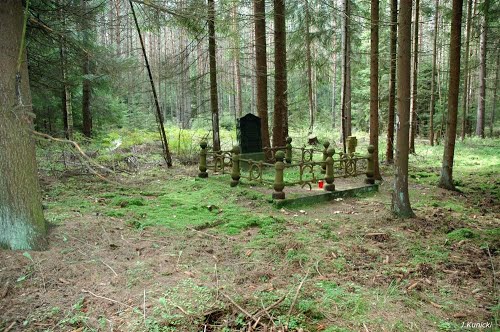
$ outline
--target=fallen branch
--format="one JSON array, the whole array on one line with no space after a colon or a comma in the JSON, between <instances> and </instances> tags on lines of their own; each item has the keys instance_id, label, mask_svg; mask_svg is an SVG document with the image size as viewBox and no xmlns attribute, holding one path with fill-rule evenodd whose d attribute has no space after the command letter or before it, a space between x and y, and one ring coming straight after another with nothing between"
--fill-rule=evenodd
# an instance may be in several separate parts
<instances>
[{"instance_id":1,"label":"fallen branch","mask_svg":"<svg viewBox=\"0 0 500 332\"><path fill-rule=\"evenodd\" d=\"M131 306L119 301L109 298L95 294L92 292L84 289L80 290L84 293L87 293L97 298L103 299L111 302L119 304L131 309L133 309L135 308Z\"/></svg>"},{"instance_id":2,"label":"fallen branch","mask_svg":"<svg viewBox=\"0 0 500 332\"><path fill-rule=\"evenodd\" d=\"M289 324L290 316L293 310L294 306L296 302L300 291L304 283L308 277L310 272L310 269L309 269L299 285L296 291L294 298L290 307L287 315L288 317L286 326L290 325Z\"/></svg>"},{"instance_id":3,"label":"fallen branch","mask_svg":"<svg viewBox=\"0 0 500 332\"><path fill-rule=\"evenodd\" d=\"M220 294L226 298L228 300L238 309L249 318L250 318L255 322L256 322L264 327L265 327L265 325L259 321L261 320L247 311L239 305L228 295L221 291L220 290Z\"/></svg>"},{"instance_id":4,"label":"fallen branch","mask_svg":"<svg viewBox=\"0 0 500 332\"><path fill-rule=\"evenodd\" d=\"M77 143L71 140L58 138L36 131L32 130L32 133L37 136L56 142L69 144L79 153L78 158L83 161L82 158L87 162L86 166L90 172L98 177L102 180L108 183L116 185L121 185L120 183L110 180L100 174L90 166L91 164L109 173L115 173L110 169L101 165L96 162L85 153Z\"/></svg>"}]
</instances>

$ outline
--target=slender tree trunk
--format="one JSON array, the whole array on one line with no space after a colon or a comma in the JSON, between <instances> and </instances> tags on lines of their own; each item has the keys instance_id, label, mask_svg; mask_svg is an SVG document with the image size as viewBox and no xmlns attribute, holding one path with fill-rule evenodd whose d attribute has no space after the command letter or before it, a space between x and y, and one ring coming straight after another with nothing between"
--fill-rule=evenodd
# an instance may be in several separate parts
<instances>
[{"instance_id":1,"label":"slender tree trunk","mask_svg":"<svg viewBox=\"0 0 500 332\"><path fill-rule=\"evenodd\" d=\"M305 0L305 24L306 32L305 30L306 54L307 80L308 82L308 98L309 120L309 126L308 133L311 134L313 133L315 119L313 96L312 75L311 52L310 22L309 5L309 1Z\"/></svg>"},{"instance_id":2,"label":"slender tree trunk","mask_svg":"<svg viewBox=\"0 0 500 332\"><path fill-rule=\"evenodd\" d=\"M419 14L420 0L416 0L415 14L414 23L413 21L414 26L413 41L414 39L413 54L413 75L412 100L412 105L410 123L411 124L410 131L410 144L409 149L410 153L415 153L415 140L417 125L417 111L418 84L418 59L419 37Z\"/></svg>"},{"instance_id":3,"label":"slender tree trunk","mask_svg":"<svg viewBox=\"0 0 500 332\"><path fill-rule=\"evenodd\" d=\"M218 95L217 90L217 81L216 58L216 51L215 28L215 7L214 0L208 0L208 18L209 40L209 57L210 79L210 96L211 106L212 120L213 142L213 150L216 151L220 150L219 121Z\"/></svg>"},{"instance_id":4,"label":"slender tree trunk","mask_svg":"<svg viewBox=\"0 0 500 332\"><path fill-rule=\"evenodd\" d=\"M430 98L429 117L429 141L431 146L435 145L434 144L434 124L435 102L435 83L436 77L437 55L437 39L438 29L439 7L439 0L436 0L435 5L435 18L434 23L433 46L433 58L432 62L431 85Z\"/></svg>"},{"instance_id":5,"label":"slender tree trunk","mask_svg":"<svg viewBox=\"0 0 500 332\"><path fill-rule=\"evenodd\" d=\"M472 6L473 0L468 0L467 18L465 51L464 70L464 87L463 91L462 114L462 121L461 140L464 141L466 133L467 123L467 119L469 96L469 72L470 42L472 14Z\"/></svg>"},{"instance_id":6,"label":"slender tree trunk","mask_svg":"<svg viewBox=\"0 0 500 332\"><path fill-rule=\"evenodd\" d=\"M283 146L287 143L285 141L288 131L287 86L286 46L286 28L285 5L285 0L274 0L274 30L275 52L274 64L275 66L275 83L274 106L273 137L273 146Z\"/></svg>"},{"instance_id":7,"label":"slender tree trunk","mask_svg":"<svg viewBox=\"0 0 500 332\"><path fill-rule=\"evenodd\" d=\"M92 126L91 103L91 82L88 76L91 74L90 67L90 55L88 51L84 49L83 57L83 61L82 70L83 74L82 91L82 131L85 136L90 138L92 135ZM90 17L84 16L82 22L83 37L83 41L85 48L89 48L89 40L90 28L88 24ZM82 0L81 3L81 7L86 14L87 10L86 1ZM119 31L118 27L115 31Z\"/></svg>"},{"instance_id":8,"label":"slender tree trunk","mask_svg":"<svg viewBox=\"0 0 500 332\"><path fill-rule=\"evenodd\" d=\"M343 0L343 9L342 32L342 83L341 103L342 129L343 150L346 152L346 137L351 135L351 95L350 50L350 7L349 0Z\"/></svg>"},{"instance_id":9,"label":"slender tree trunk","mask_svg":"<svg viewBox=\"0 0 500 332\"><path fill-rule=\"evenodd\" d=\"M164 128L161 112L154 82L146 51L144 43L137 20L134 8L131 0L129 2L136 27L140 42L148 74L153 94L156 110L156 118L159 128L160 135L161 135L163 151L164 159L166 162L168 167L172 167L172 160L169 149L168 142Z\"/></svg>"},{"instance_id":10,"label":"slender tree trunk","mask_svg":"<svg viewBox=\"0 0 500 332\"><path fill-rule=\"evenodd\" d=\"M450 73L448 97L448 111L446 137L445 141L442 167L439 187L450 190L455 190L452 177L457 124L458 101L460 73L460 69L461 21L463 0L453 0L452 7L452 15L450 39L450 48L449 63Z\"/></svg>"},{"instance_id":11,"label":"slender tree trunk","mask_svg":"<svg viewBox=\"0 0 500 332\"><path fill-rule=\"evenodd\" d=\"M34 117L29 87L28 68L26 60L25 43L26 20L23 21L22 2L17 0L5 0L0 2L0 48L2 52L0 58L0 121L0 189L0 244L0 248L4 248L16 250L40 250L45 248L47 244L45 237L47 230L45 220L43 215L35 154L35 146L31 131Z\"/></svg>"},{"instance_id":12,"label":"slender tree trunk","mask_svg":"<svg viewBox=\"0 0 500 332\"><path fill-rule=\"evenodd\" d=\"M64 35L65 32L62 33L59 40L60 46L59 44L61 71L61 78L62 84L61 99L64 129L64 134L67 139L72 139L73 135L73 117L71 103L71 92L68 85L67 72L66 47L66 43ZM66 20L63 13L61 8L60 16L62 21L64 31L66 24Z\"/></svg>"},{"instance_id":13,"label":"slender tree trunk","mask_svg":"<svg viewBox=\"0 0 500 332\"><path fill-rule=\"evenodd\" d=\"M266 43L265 7L265 0L254 0L255 39L256 76L257 100L257 111L258 115L261 119L261 128L262 148L270 148L270 143L268 123L268 110L267 87L267 66ZM270 159L270 154L265 157Z\"/></svg>"},{"instance_id":14,"label":"slender tree trunk","mask_svg":"<svg viewBox=\"0 0 500 332\"><path fill-rule=\"evenodd\" d=\"M88 76L91 73L90 68L90 56L88 52L85 52L84 56L83 73L84 77L82 85L82 110L83 134L87 137L92 137L92 125L91 102L91 82Z\"/></svg>"},{"instance_id":15,"label":"slender tree trunk","mask_svg":"<svg viewBox=\"0 0 500 332\"><path fill-rule=\"evenodd\" d=\"M495 113L496 109L497 97L498 86L499 76L500 69L499 71L500 63L500 52L497 52L496 67L495 72L496 70L495 79L495 85L494 90L493 103L491 112L490 125L490 137L493 137L494 133Z\"/></svg>"},{"instance_id":16,"label":"slender tree trunk","mask_svg":"<svg viewBox=\"0 0 500 332\"><path fill-rule=\"evenodd\" d=\"M235 105L236 113L238 117L242 117L243 113L242 90L242 85L240 59L240 31L239 24L238 20L237 3L234 3L233 8L233 17L234 39L234 59L235 81L235 87L236 85L235 94Z\"/></svg>"},{"instance_id":17,"label":"slender tree trunk","mask_svg":"<svg viewBox=\"0 0 500 332\"><path fill-rule=\"evenodd\" d=\"M476 136L485 137L484 128L485 130L485 113L486 91L486 64L487 42L487 34L488 26L487 15L489 8L489 0L484 0L484 6L483 21L480 38L480 49L479 82L479 97L477 115L476 132Z\"/></svg>"},{"instance_id":18,"label":"slender tree trunk","mask_svg":"<svg viewBox=\"0 0 500 332\"><path fill-rule=\"evenodd\" d=\"M397 14L398 0L391 0L391 10L390 8L391 16L390 39L390 67L389 90L388 115L387 141L386 158L387 164L394 164L394 128L395 114L396 92L396 56L397 34Z\"/></svg>"},{"instance_id":19,"label":"slender tree trunk","mask_svg":"<svg viewBox=\"0 0 500 332\"><path fill-rule=\"evenodd\" d=\"M397 216L405 218L414 216L409 199L408 184L408 167L409 145L410 107L411 46L411 26L412 0L400 0L398 40L399 44L398 53L398 66L397 70L398 92L397 104L398 114L398 125L397 134L394 189L392 199L392 210Z\"/></svg>"},{"instance_id":20,"label":"slender tree trunk","mask_svg":"<svg viewBox=\"0 0 500 332\"><path fill-rule=\"evenodd\" d=\"M379 56L379 0L371 0L371 50L370 73L370 143L374 148L373 156L374 160L374 178L378 180L382 179L380 174L378 153L379 129L379 118L378 113L379 99L378 78Z\"/></svg>"},{"instance_id":21,"label":"slender tree trunk","mask_svg":"<svg viewBox=\"0 0 500 332\"><path fill-rule=\"evenodd\" d=\"M334 39L332 45L333 50L332 59L333 72L332 75L332 104L331 108L332 116L332 129L335 129L336 123L336 103L337 77L337 57L336 44L336 40Z\"/></svg>"}]
</instances>

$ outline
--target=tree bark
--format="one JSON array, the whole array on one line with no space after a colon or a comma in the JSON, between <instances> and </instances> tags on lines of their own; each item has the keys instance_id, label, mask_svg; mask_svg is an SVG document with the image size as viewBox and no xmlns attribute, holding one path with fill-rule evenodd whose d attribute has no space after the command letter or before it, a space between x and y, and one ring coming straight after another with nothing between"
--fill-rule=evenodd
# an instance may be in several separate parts
<instances>
[{"instance_id":1,"label":"tree bark","mask_svg":"<svg viewBox=\"0 0 500 332\"><path fill-rule=\"evenodd\" d=\"M262 148L270 148L270 143L268 121L268 110L267 87L267 66L266 43L265 9L265 0L254 0L255 44L256 70L257 110L258 115L261 119L261 130ZM270 159L270 154L265 157Z\"/></svg>"},{"instance_id":2,"label":"tree bark","mask_svg":"<svg viewBox=\"0 0 500 332\"><path fill-rule=\"evenodd\" d=\"M85 136L90 138L92 135L92 125L91 102L91 82L88 76L91 74L90 67L90 55L88 51L84 49L83 54L83 61L82 70L83 74L82 91L82 131ZM86 48L88 49L90 28L88 24L88 20L91 19L85 15L82 18L83 42ZM81 6L85 14L87 12L86 1L82 0L81 2ZM119 27L117 27L116 31L119 31Z\"/></svg>"},{"instance_id":3,"label":"tree bark","mask_svg":"<svg viewBox=\"0 0 500 332\"><path fill-rule=\"evenodd\" d=\"M439 11L438 13L439 7L439 0L435 0L435 16L434 23L433 46L433 57L432 62L431 85L430 95L429 118L429 141L431 146L435 145L434 144L434 124L435 102L435 83L436 77L437 55L437 41L438 27Z\"/></svg>"},{"instance_id":4,"label":"tree bark","mask_svg":"<svg viewBox=\"0 0 500 332\"><path fill-rule=\"evenodd\" d=\"M457 122L460 69L461 22L463 0L453 0L452 7L452 16L450 38L450 44L449 67L450 74L449 79L448 104L447 124L442 166L441 175L439 183L439 187L450 190L455 190L452 177L456 136Z\"/></svg>"},{"instance_id":5,"label":"tree bark","mask_svg":"<svg viewBox=\"0 0 500 332\"><path fill-rule=\"evenodd\" d=\"M47 245L45 236L47 231L42 209L41 196L37 174L37 169L34 140L30 131L33 127L34 114L32 112L24 38L25 34L25 23L23 19L22 4L21 0L5 0L0 2L0 70L0 136L0 189L0 243L0 247L15 250L43 250Z\"/></svg>"},{"instance_id":6,"label":"tree bark","mask_svg":"<svg viewBox=\"0 0 500 332\"><path fill-rule=\"evenodd\" d=\"M286 28L285 5L285 0L274 0L274 30L275 52L275 83L274 106L273 133L273 146L285 146L285 140L288 134L288 118L287 95L287 77L286 54Z\"/></svg>"},{"instance_id":7,"label":"tree bark","mask_svg":"<svg viewBox=\"0 0 500 332\"><path fill-rule=\"evenodd\" d=\"M495 85L494 90L493 103L491 112L490 125L490 137L493 137L494 133L495 113L496 109L497 97L498 87L499 75L500 69L499 71L500 63L500 52L498 52L497 55L496 63L496 67L495 72L496 70L495 79Z\"/></svg>"},{"instance_id":8,"label":"tree bark","mask_svg":"<svg viewBox=\"0 0 500 332\"><path fill-rule=\"evenodd\" d=\"M397 70L398 92L397 104L399 124L398 122L397 134L394 190L392 197L392 210L397 216L405 218L414 216L409 199L408 184L408 171L410 111L410 90L411 56L411 26L412 0L401 0L398 21L399 21L398 40L399 44L398 55L398 66Z\"/></svg>"},{"instance_id":9,"label":"tree bark","mask_svg":"<svg viewBox=\"0 0 500 332\"><path fill-rule=\"evenodd\" d=\"M308 99L309 121L309 125L308 134L312 134L314 127L315 117L313 97L312 75L311 52L310 24L309 4L309 0L305 0L305 26L306 32L305 30L306 54L306 61L308 89Z\"/></svg>"},{"instance_id":10,"label":"tree bark","mask_svg":"<svg viewBox=\"0 0 500 332\"><path fill-rule=\"evenodd\" d=\"M341 100L342 132L343 149L346 153L346 137L351 135L351 81L350 58L350 7L349 0L343 0L343 9L342 32L342 87Z\"/></svg>"},{"instance_id":11,"label":"tree bark","mask_svg":"<svg viewBox=\"0 0 500 332\"><path fill-rule=\"evenodd\" d=\"M418 103L417 105L418 87L418 59L419 37L419 13L420 1L416 0L414 24L414 28L413 39L414 43L413 48L413 57L412 94L412 103L410 123L411 124L410 131L410 142L409 149L410 153L415 153L415 139L417 127L417 115L418 109L417 111Z\"/></svg>"},{"instance_id":12,"label":"tree bark","mask_svg":"<svg viewBox=\"0 0 500 332\"><path fill-rule=\"evenodd\" d=\"M379 122L378 110L379 104L378 73L379 61L379 0L371 0L371 50L370 73L370 143L374 148L373 156L374 168L374 177L377 181L382 179L380 172L378 154Z\"/></svg>"},{"instance_id":13,"label":"tree bark","mask_svg":"<svg viewBox=\"0 0 500 332\"><path fill-rule=\"evenodd\" d=\"M398 0L391 0L391 7L390 11L391 13L390 42L390 69L389 90L388 113L387 143L386 156L386 160L387 164L394 164L394 123L395 119L396 85L396 56L397 34L397 14Z\"/></svg>"},{"instance_id":14,"label":"tree bark","mask_svg":"<svg viewBox=\"0 0 500 332\"><path fill-rule=\"evenodd\" d=\"M487 15L489 8L489 0L484 0L483 17L483 22L481 30L480 41L480 48L479 81L479 96L477 113L476 132L476 136L485 137L484 129L485 127L485 112L486 90L486 64L487 42L487 34L488 26Z\"/></svg>"},{"instance_id":15,"label":"tree bark","mask_svg":"<svg viewBox=\"0 0 500 332\"><path fill-rule=\"evenodd\" d=\"M465 50L464 71L464 87L463 91L462 114L462 121L461 140L464 141L467 129L467 118L469 98L469 71L470 45L472 13L472 4L473 0L468 0L467 18Z\"/></svg>"},{"instance_id":16,"label":"tree bark","mask_svg":"<svg viewBox=\"0 0 500 332\"><path fill-rule=\"evenodd\" d=\"M215 7L214 0L208 0L208 19L209 41L209 60L210 82L210 96L212 119L213 143L213 151L220 151L219 121L218 95L217 90L216 48L215 31Z\"/></svg>"},{"instance_id":17,"label":"tree bark","mask_svg":"<svg viewBox=\"0 0 500 332\"><path fill-rule=\"evenodd\" d=\"M63 31L59 38L59 44L61 72L61 80L62 84L61 97L61 103L63 119L64 130L64 134L66 138L71 140L73 136L73 117L71 103L71 92L68 86L67 71L66 48L66 43L64 35L67 32ZM63 30L65 30L66 26L66 19L61 8L60 10L60 17L62 21Z\"/></svg>"},{"instance_id":18,"label":"tree bark","mask_svg":"<svg viewBox=\"0 0 500 332\"><path fill-rule=\"evenodd\" d=\"M332 48L333 48L332 61L333 70L332 77L332 104L331 108L332 116L332 129L335 129L336 123L336 107L337 99L336 101L337 81L337 51L335 50L336 46L336 41L334 36L334 38Z\"/></svg>"},{"instance_id":19,"label":"tree bark","mask_svg":"<svg viewBox=\"0 0 500 332\"><path fill-rule=\"evenodd\" d=\"M235 107L236 113L238 117L242 117L243 113L242 90L242 86L240 58L240 31L238 19L237 4L236 2L233 6L233 17L234 39L234 59L235 81L236 88L235 91Z\"/></svg>"}]
</instances>

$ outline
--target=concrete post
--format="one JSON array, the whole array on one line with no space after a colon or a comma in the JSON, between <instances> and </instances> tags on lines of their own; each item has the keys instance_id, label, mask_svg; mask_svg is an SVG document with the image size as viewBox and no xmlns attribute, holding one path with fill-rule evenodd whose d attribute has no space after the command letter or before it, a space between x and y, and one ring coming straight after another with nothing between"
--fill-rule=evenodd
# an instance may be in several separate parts
<instances>
[{"instance_id":1,"label":"concrete post","mask_svg":"<svg viewBox=\"0 0 500 332\"><path fill-rule=\"evenodd\" d=\"M206 178L208 177L207 168L207 152L206 147L207 149L207 142L203 140L200 144L201 149L200 154L199 168L200 172L199 171L198 177L202 178Z\"/></svg>"},{"instance_id":2,"label":"concrete post","mask_svg":"<svg viewBox=\"0 0 500 332\"><path fill-rule=\"evenodd\" d=\"M273 200L274 199L285 199L285 193L283 192L284 186L285 188L284 181L284 171L285 165L283 161L285 157L285 155L283 151L277 151L275 155L276 162L275 165L275 173L274 190L275 190L272 195Z\"/></svg>"},{"instance_id":3,"label":"concrete post","mask_svg":"<svg viewBox=\"0 0 500 332\"><path fill-rule=\"evenodd\" d=\"M326 164L326 171L325 180L326 184L323 188L327 191L334 191L335 189L334 179L333 156L335 152L334 148L329 148L326 153L327 155L325 162Z\"/></svg>"},{"instance_id":4,"label":"concrete post","mask_svg":"<svg viewBox=\"0 0 500 332\"><path fill-rule=\"evenodd\" d=\"M233 187L237 186L239 184L240 176L240 167L239 158L240 150L239 146L234 146L232 150L232 169L231 176L232 180L230 186Z\"/></svg>"}]
</instances>

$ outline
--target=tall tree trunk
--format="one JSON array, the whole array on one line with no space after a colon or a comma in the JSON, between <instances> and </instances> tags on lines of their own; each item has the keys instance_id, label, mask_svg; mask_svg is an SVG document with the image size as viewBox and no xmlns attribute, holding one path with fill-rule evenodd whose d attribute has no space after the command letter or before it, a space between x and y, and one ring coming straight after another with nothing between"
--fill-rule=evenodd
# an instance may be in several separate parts
<instances>
[{"instance_id":1,"label":"tall tree trunk","mask_svg":"<svg viewBox=\"0 0 500 332\"><path fill-rule=\"evenodd\" d=\"M286 144L285 140L288 133L288 118L287 95L287 77L286 54L286 28L285 5L285 0L274 0L274 31L275 53L274 63L275 67L275 82L274 105L273 134L273 146L283 146Z\"/></svg>"},{"instance_id":2,"label":"tall tree trunk","mask_svg":"<svg viewBox=\"0 0 500 332\"><path fill-rule=\"evenodd\" d=\"M61 70L61 80L62 84L61 97L61 103L63 119L64 129L64 134L67 139L72 139L73 135L73 117L71 103L71 92L68 85L67 71L66 48L66 43L64 35L65 31L61 35L59 41L60 60ZM62 21L64 31L66 24L66 19L61 8L60 13L60 17Z\"/></svg>"},{"instance_id":3,"label":"tall tree trunk","mask_svg":"<svg viewBox=\"0 0 500 332\"><path fill-rule=\"evenodd\" d=\"M305 30L306 54L306 61L308 89L308 98L309 120L309 126L308 133L312 134L314 127L315 118L314 120L315 113L314 110L313 94L312 77L311 51L310 23L309 2L308 0L305 0L305 24L306 32Z\"/></svg>"},{"instance_id":4,"label":"tall tree trunk","mask_svg":"<svg viewBox=\"0 0 500 332\"><path fill-rule=\"evenodd\" d=\"M236 1L233 6L233 17L234 39L234 59L235 81L236 88L235 91L235 105L236 113L238 117L242 117L243 113L242 90L242 86L240 58L240 31L238 18L237 5Z\"/></svg>"},{"instance_id":5,"label":"tall tree trunk","mask_svg":"<svg viewBox=\"0 0 500 332\"><path fill-rule=\"evenodd\" d=\"M439 0L435 0L435 16L434 23L433 46L433 58L432 62L431 85L430 95L429 118L429 141L431 146L435 145L434 144L434 124L435 102L435 83L436 77L437 55L437 38L438 30L439 8Z\"/></svg>"},{"instance_id":6,"label":"tall tree trunk","mask_svg":"<svg viewBox=\"0 0 500 332\"><path fill-rule=\"evenodd\" d=\"M480 49L479 82L479 96L477 113L476 132L476 136L485 137L484 131L485 125L485 113L486 91L486 63L487 43L487 39L488 21L487 19L489 7L489 0L484 0L483 17L483 21L480 38Z\"/></svg>"},{"instance_id":7,"label":"tall tree trunk","mask_svg":"<svg viewBox=\"0 0 500 332\"><path fill-rule=\"evenodd\" d=\"M172 160L164 127L162 119L162 116L159 104L155 86L145 47L138 23L133 5L131 0L129 2L136 27L140 42L146 66L153 94L154 101L156 110L156 118L161 138L163 150L163 157L166 162L168 167L172 167Z\"/></svg>"},{"instance_id":8,"label":"tall tree trunk","mask_svg":"<svg viewBox=\"0 0 500 332\"><path fill-rule=\"evenodd\" d=\"M88 76L91 74L90 67L90 55L88 51L84 49L83 58L83 62L82 69L83 73L82 92L82 131L85 136L90 138L92 135L92 128L91 101L91 82ZM85 48L89 48L89 40L90 28L88 22L90 18L85 15L82 20L83 40ZM84 12L87 13L86 1L82 0L81 2L81 6ZM116 31L119 31L119 28L117 27Z\"/></svg>"},{"instance_id":9,"label":"tall tree trunk","mask_svg":"<svg viewBox=\"0 0 500 332\"><path fill-rule=\"evenodd\" d=\"M496 66L495 72L496 70L495 79L495 85L494 90L493 103L491 112L490 125L490 137L493 137L494 133L495 113L496 109L497 97L498 86L499 76L500 69L499 71L500 63L500 52L497 52Z\"/></svg>"},{"instance_id":10,"label":"tall tree trunk","mask_svg":"<svg viewBox=\"0 0 500 332\"><path fill-rule=\"evenodd\" d=\"M417 112L418 112L417 108L418 84L417 86L418 78L418 58L419 36L419 13L420 1L416 0L414 24L414 31L413 36L414 40L413 53L413 73L412 77L413 81L412 94L412 103L410 123L411 124L410 131L410 142L409 149L410 153L415 153L415 140L417 125Z\"/></svg>"},{"instance_id":11,"label":"tall tree trunk","mask_svg":"<svg viewBox=\"0 0 500 332\"><path fill-rule=\"evenodd\" d=\"M461 140L464 141L467 129L467 118L469 98L469 83L470 77L469 71L470 45L472 13L472 6L473 0L468 0L467 18L465 51L464 70L464 87L463 91L462 114L462 119Z\"/></svg>"},{"instance_id":12,"label":"tall tree trunk","mask_svg":"<svg viewBox=\"0 0 500 332\"><path fill-rule=\"evenodd\" d=\"M18 0L5 0L0 2L0 20L2 28L0 30L0 48L2 52L0 59L0 122L0 189L0 244L0 248L4 248L16 250L40 250L46 248L46 241L45 237L47 230L45 220L43 215L35 154L35 146L31 131L34 117L29 86L28 71L25 48L26 15L23 21L22 2Z\"/></svg>"},{"instance_id":13,"label":"tall tree trunk","mask_svg":"<svg viewBox=\"0 0 500 332\"><path fill-rule=\"evenodd\" d=\"M213 143L213 150L216 151L220 150L219 121L218 95L217 90L217 80L216 57L215 23L215 7L214 0L208 0L208 19L209 41L209 60L210 82L210 96L212 119Z\"/></svg>"},{"instance_id":14,"label":"tall tree trunk","mask_svg":"<svg viewBox=\"0 0 500 332\"><path fill-rule=\"evenodd\" d=\"M390 67L389 90L388 117L387 139L386 160L388 164L394 164L394 129L395 113L396 91L396 56L397 34L397 14L398 0L391 0L391 10L390 8L391 16L390 39Z\"/></svg>"},{"instance_id":15,"label":"tall tree trunk","mask_svg":"<svg viewBox=\"0 0 500 332\"><path fill-rule=\"evenodd\" d=\"M460 69L461 22L463 0L453 0L452 5L452 16L450 38L449 70L450 72L448 98L448 109L446 135L445 141L441 174L439 183L439 187L450 190L455 190L452 177L456 136L457 122Z\"/></svg>"},{"instance_id":16,"label":"tall tree trunk","mask_svg":"<svg viewBox=\"0 0 500 332\"><path fill-rule=\"evenodd\" d=\"M401 0L398 21L399 21L398 40L399 45L398 52L398 66L397 70L398 92L397 104L398 114L398 125L397 134L394 189L392 197L392 210L397 216L405 218L414 216L409 199L408 184L408 173L410 110L410 91L411 57L411 26L412 0Z\"/></svg>"},{"instance_id":17,"label":"tall tree trunk","mask_svg":"<svg viewBox=\"0 0 500 332\"><path fill-rule=\"evenodd\" d=\"M350 7L349 0L343 0L343 9L342 32L342 88L341 99L342 133L343 149L346 153L346 137L351 135L351 88L350 55Z\"/></svg>"},{"instance_id":18,"label":"tall tree trunk","mask_svg":"<svg viewBox=\"0 0 500 332\"><path fill-rule=\"evenodd\" d=\"M380 174L378 153L379 131L379 118L378 114L379 100L378 77L379 57L379 0L371 0L371 50L370 73L370 143L374 148L373 156L374 160L374 178L378 180L382 179Z\"/></svg>"},{"instance_id":19,"label":"tall tree trunk","mask_svg":"<svg viewBox=\"0 0 500 332\"><path fill-rule=\"evenodd\" d=\"M254 0L255 39L256 74L257 104L257 111L258 115L261 119L261 128L262 148L270 148L270 143L268 123L268 110L267 87L267 66L266 43L265 9L265 0ZM265 156L269 159L270 155Z\"/></svg>"},{"instance_id":20,"label":"tall tree trunk","mask_svg":"<svg viewBox=\"0 0 500 332\"><path fill-rule=\"evenodd\" d=\"M333 50L332 59L333 72L332 75L332 101L331 99L332 104L331 108L332 116L332 129L335 129L336 123L336 103L337 77L337 59L336 42L335 37L334 37L332 45Z\"/></svg>"},{"instance_id":21,"label":"tall tree trunk","mask_svg":"<svg viewBox=\"0 0 500 332\"><path fill-rule=\"evenodd\" d=\"M84 76L82 86L82 124L83 133L85 136L90 138L92 135L92 123L91 104L90 99L91 101L91 82L88 76L91 73L90 68L90 56L86 50L84 55L83 72Z\"/></svg>"}]
</instances>

